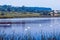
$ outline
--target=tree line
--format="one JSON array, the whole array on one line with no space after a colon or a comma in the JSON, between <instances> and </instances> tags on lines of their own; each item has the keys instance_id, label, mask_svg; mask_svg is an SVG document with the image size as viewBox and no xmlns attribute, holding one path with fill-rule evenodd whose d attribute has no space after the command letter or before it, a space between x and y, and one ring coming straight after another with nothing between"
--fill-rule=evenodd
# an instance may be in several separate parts
<instances>
[{"instance_id":1,"label":"tree line","mask_svg":"<svg viewBox=\"0 0 60 40\"><path fill-rule=\"evenodd\" d=\"M43 12L47 11L45 12L49 12L53 9L49 8L43 7L26 7L24 6L20 7L16 7L9 5L0 5L0 11L4 11L7 12L5 11L9 12L13 11L11 12L37 12L38 13Z\"/></svg>"}]
</instances>

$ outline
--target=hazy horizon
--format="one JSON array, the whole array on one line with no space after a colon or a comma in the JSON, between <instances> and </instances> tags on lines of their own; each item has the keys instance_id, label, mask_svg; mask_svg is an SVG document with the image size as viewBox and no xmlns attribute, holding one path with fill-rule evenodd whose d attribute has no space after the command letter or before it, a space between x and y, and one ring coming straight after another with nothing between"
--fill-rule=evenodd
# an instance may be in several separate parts
<instances>
[{"instance_id":1,"label":"hazy horizon","mask_svg":"<svg viewBox=\"0 0 60 40\"><path fill-rule=\"evenodd\" d=\"M24 5L24 6L29 7L48 7L53 9L54 10L60 10L60 5L58 4L60 4L59 0L44 0L46 1L42 0L0 0L0 5L10 5L20 7Z\"/></svg>"}]
</instances>

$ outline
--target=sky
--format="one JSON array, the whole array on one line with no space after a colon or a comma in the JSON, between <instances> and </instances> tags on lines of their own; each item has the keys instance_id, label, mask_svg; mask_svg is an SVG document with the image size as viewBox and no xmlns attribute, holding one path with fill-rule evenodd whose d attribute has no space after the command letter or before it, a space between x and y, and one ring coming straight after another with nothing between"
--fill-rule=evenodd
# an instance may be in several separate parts
<instances>
[{"instance_id":1,"label":"sky","mask_svg":"<svg viewBox=\"0 0 60 40\"><path fill-rule=\"evenodd\" d=\"M53 9L54 10L60 10L60 0L0 0L0 5L7 5L18 6L22 6L35 7L48 7Z\"/></svg>"}]
</instances>

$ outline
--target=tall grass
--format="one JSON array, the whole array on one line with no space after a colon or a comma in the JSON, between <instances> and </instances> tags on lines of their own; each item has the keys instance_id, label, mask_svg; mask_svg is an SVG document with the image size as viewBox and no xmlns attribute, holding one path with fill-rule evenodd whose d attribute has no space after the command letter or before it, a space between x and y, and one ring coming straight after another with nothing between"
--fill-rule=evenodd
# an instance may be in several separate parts
<instances>
[{"instance_id":1,"label":"tall grass","mask_svg":"<svg viewBox=\"0 0 60 40\"><path fill-rule=\"evenodd\" d=\"M55 33L51 34L47 33L49 34L44 33L46 34L41 33L37 33L37 32L33 34L31 33L21 34L23 35L12 33L14 34L0 34L0 40L60 40L60 33L59 33L56 35Z\"/></svg>"}]
</instances>

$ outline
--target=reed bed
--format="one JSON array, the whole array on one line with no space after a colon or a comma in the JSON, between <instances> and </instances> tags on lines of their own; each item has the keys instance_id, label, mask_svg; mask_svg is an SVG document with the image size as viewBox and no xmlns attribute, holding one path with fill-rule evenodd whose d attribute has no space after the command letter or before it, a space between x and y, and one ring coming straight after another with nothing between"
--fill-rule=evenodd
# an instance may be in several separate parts
<instances>
[{"instance_id":1,"label":"reed bed","mask_svg":"<svg viewBox=\"0 0 60 40\"><path fill-rule=\"evenodd\" d=\"M14 34L16 33L10 34L0 34L0 40L60 40L60 33L57 34L53 33L47 33L49 34L45 33L37 33L37 32L33 34L32 33L28 33L24 34L25 33L19 34Z\"/></svg>"}]
</instances>

